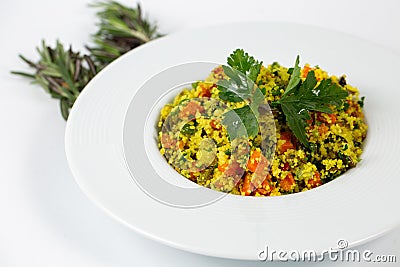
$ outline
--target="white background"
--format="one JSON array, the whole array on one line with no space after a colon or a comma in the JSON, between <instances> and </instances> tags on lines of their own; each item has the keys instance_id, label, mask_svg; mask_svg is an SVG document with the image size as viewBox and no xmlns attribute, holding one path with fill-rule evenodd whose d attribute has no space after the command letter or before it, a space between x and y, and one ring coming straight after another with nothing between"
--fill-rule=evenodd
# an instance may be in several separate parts
<instances>
[{"instance_id":1,"label":"white background","mask_svg":"<svg viewBox=\"0 0 400 267\"><path fill-rule=\"evenodd\" d=\"M10 75L9 70L28 70L16 56L21 53L29 58L37 59L35 48L43 37L51 44L58 38L66 44L72 43L74 48L81 49L90 41L90 34L96 31L94 12L86 6L90 1L66 0L7 0L0 3L0 93L0 267L19 266L97 266L262 266L268 263L226 260L197 255L170 248L140 236L109 218L86 198L75 183L68 168L64 152L64 136L65 124L59 112L57 101L52 99L39 87L30 85L22 78ZM152 19L157 21L163 33L170 33L189 28L224 22L252 20L284 21L314 25L349 33L380 44L400 53L400 1L322 1L318 0L262 1L249 0L235 1L182 1L142 0L144 12ZM398 262L386 266L400 266L400 229L396 228L384 236L358 248L372 250L376 254L396 254ZM325 262L325 266L342 266L337 263ZM133 1L123 0L125 4L134 5ZM276 262L267 266L283 265ZM244 228L241 234L247 234Z\"/></svg>"}]
</instances>

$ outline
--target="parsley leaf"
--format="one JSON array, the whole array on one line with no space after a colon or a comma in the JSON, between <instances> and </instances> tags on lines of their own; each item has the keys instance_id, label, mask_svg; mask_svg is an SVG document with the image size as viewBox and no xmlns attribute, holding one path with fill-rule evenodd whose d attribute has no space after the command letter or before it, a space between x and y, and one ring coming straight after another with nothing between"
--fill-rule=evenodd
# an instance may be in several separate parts
<instances>
[{"instance_id":1,"label":"parsley leaf","mask_svg":"<svg viewBox=\"0 0 400 267\"><path fill-rule=\"evenodd\" d=\"M301 69L299 65L299 56L297 56L294 68L292 69L291 70L291 77L288 84L286 89L283 95L285 96L286 95L292 92L297 86L300 83L301 79L300 75Z\"/></svg>"},{"instance_id":2,"label":"parsley leaf","mask_svg":"<svg viewBox=\"0 0 400 267\"><path fill-rule=\"evenodd\" d=\"M305 81L298 86L293 87L288 91L287 89L288 94L283 96L277 103L279 103L286 117L289 126L295 135L305 146L309 148L309 145L306 134L306 129L307 124L306 120L310 119L309 111L317 111L327 113L333 113L329 106L330 105L341 106L348 93L338 85L334 83L329 79L321 81L319 85L316 88L317 82L314 71L310 71L307 76Z\"/></svg>"},{"instance_id":3,"label":"parsley leaf","mask_svg":"<svg viewBox=\"0 0 400 267\"><path fill-rule=\"evenodd\" d=\"M309 144L308 142L305 128L309 124L305 121L310 119L310 116L308 111L299 107L295 105L285 104L281 104L282 111L284 112L288 125L295 135L297 139L307 147L309 148Z\"/></svg>"},{"instance_id":4,"label":"parsley leaf","mask_svg":"<svg viewBox=\"0 0 400 267\"><path fill-rule=\"evenodd\" d=\"M217 82L218 88L220 90L219 97L223 100L231 102L240 102L251 99L253 94L253 90L254 84L245 74L241 72L231 68L228 66L222 66L224 72L229 78L229 80L225 79Z\"/></svg>"},{"instance_id":5,"label":"parsley leaf","mask_svg":"<svg viewBox=\"0 0 400 267\"><path fill-rule=\"evenodd\" d=\"M247 131L247 135L253 137L257 136L259 129L258 120L256 115L250 106L248 105L243 107L231 110L225 113L223 116L222 124L226 125L228 134L230 139L232 140L238 137L245 136L244 128Z\"/></svg>"},{"instance_id":6,"label":"parsley leaf","mask_svg":"<svg viewBox=\"0 0 400 267\"><path fill-rule=\"evenodd\" d=\"M254 57L250 56L242 49L237 49L228 57L227 61L228 65L242 73L254 82L259 74L262 63L263 62L256 61Z\"/></svg>"},{"instance_id":7,"label":"parsley leaf","mask_svg":"<svg viewBox=\"0 0 400 267\"><path fill-rule=\"evenodd\" d=\"M244 135L244 133L239 131L240 128L247 131L247 135L253 137L257 136L259 130L258 125L258 107L265 99L263 93L254 85L261 68L262 62L257 61L254 57L250 56L241 49L237 49L228 57L227 61L229 66L222 66L225 74L230 79L225 79L217 82L218 88L220 92L219 97L223 100L231 102L241 102L245 101L249 104L240 108L231 110L224 115L223 123L227 126L227 130L231 139Z\"/></svg>"},{"instance_id":8,"label":"parsley leaf","mask_svg":"<svg viewBox=\"0 0 400 267\"><path fill-rule=\"evenodd\" d=\"M228 57L227 61L229 66L222 66L225 74L230 79L225 79L217 82L218 88L220 90L219 97L223 100L231 102L241 102L245 100L251 101L254 94L254 83L256 80L261 68L262 62L257 61L254 57L250 56L242 49L237 49Z\"/></svg>"}]
</instances>

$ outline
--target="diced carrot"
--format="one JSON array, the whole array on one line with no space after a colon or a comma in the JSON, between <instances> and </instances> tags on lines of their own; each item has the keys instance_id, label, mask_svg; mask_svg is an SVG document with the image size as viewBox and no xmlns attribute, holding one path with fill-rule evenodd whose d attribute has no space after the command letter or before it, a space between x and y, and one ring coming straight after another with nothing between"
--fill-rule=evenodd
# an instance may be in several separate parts
<instances>
[{"instance_id":1,"label":"diced carrot","mask_svg":"<svg viewBox=\"0 0 400 267\"><path fill-rule=\"evenodd\" d=\"M253 175L252 176L252 185L256 186L254 187L258 187L268 178L269 172L268 174L269 161L261 154L260 160L257 165Z\"/></svg>"},{"instance_id":2,"label":"diced carrot","mask_svg":"<svg viewBox=\"0 0 400 267\"><path fill-rule=\"evenodd\" d=\"M228 176L233 176L238 175L241 171L242 173L243 169L238 162L235 161L233 162L229 165L228 165L226 170L225 173Z\"/></svg>"},{"instance_id":3,"label":"diced carrot","mask_svg":"<svg viewBox=\"0 0 400 267\"><path fill-rule=\"evenodd\" d=\"M257 168L258 164L262 159L261 157L263 157L260 152L261 151L255 150L251 153L251 154L250 158L247 164L247 168L252 172L255 172Z\"/></svg>"},{"instance_id":4,"label":"diced carrot","mask_svg":"<svg viewBox=\"0 0 400 267\"><path fill-rule=\"evenodd\" d=\"M264 172L267 170L265 169L269 166L269 162L268 160L265 156L261 155L261 159L260 162L259 162L255 172L256 174L264 176L268 174Z\"/></svg>"},{"instance_id":5,"label":"diced carrot","mask_svg":"<svg viewBox=\"0 0 400 267\"><path fill-rule=\"evenodd\" d=\"M318 128L318 131L320 135L323 135L328 133L329 129L325 124L326 123L322 123Z\"/></svg>"},{"instance_id":6,"label":"diced carrot","mask_svg":"<svg viewBox=\"0 0 400 267\"><path fill-rule=\"evenodd\" d=\"M185 118L191 116L195 116L197 112L201 112L200 113L204 111L204 106L203 108L200 104L193 101L190 101L182 110L179 114L180 119L181 118Z\"/></svg>"},{"instance_id":7,"label":"diced carrot","mask_svg":"<svg viewBox=\"0 0 400 267\"><path fill-rule=\"evenodd\" d=\"M280 135L280 139L283 140L290 141L291 143L292 136L293 135L289 132L281 132Z\"/></svg>"},{"instance_id":8,"label":"diced carrot","mask_svg":"<svg viewBox=\"0 0 400 267\"><path fill-rule=\"evenodd\" d=\"M336 123L337 119L336 115L335 114L331 114L323 113L318 112L317 115L317 119L318 121L330 124L332 124ZM329 118L329 119L325 117L328 116Z\"/></svg>"},{"instance_id":9,"label":"diced carrot","mask_svg":"<svg viewBox=\"0 0 400 267\"><path fill-rule=\"evenodd\" d=\"M250 189L251 179L250 180L251 175L250 174L246 174L244 178L242 189L242 195L243 193L246 197L247 196L251 194L251 187Z\"/></svg>"},{"instance_id":10,"label":"diced carrot","mask_svg":"<svg viewBox=\"0 0 400 267\"><path fill-rule=\"evenodd\" d=\"M271 178L271 174L268 173L261 185L264 189L265 188L268 186L271 186L270 182L272 177Z\"/></svg>"},{"instance_id":11,"label":"diced carrot","mask_svg":"<svg viewBox=\"0 0 400 267\"><path fill-rule=\"evenodd\" d=\"M280 184L279 184L282 189L287 192L291 191L293 188L295 184L295 181L292 174L290 173L282 180L281 180Z\"/></svg>"},{"instance_id":12,"label":"diced carrot","mask_svg":"<svg viewBox=\"0 0 400 267\"><path fill-rule=\"evenodd\" d=\"M225 164L218 165L218 170L221 170L219 171L224 172L228 165L228 163L223 163Z\"/></svg>"},{"instance_id":13,"label":"diced carrot","mask_svg":"<svg viewBox=\"0 0 400 267\"><path fill-rule=\"evenodd\" d=\"M330 116L331 122L332 124L336 123L337 119L336 115L334 114L328 114L329 118Z\"/></svg>"},{"instance_id":14,"label":"diced carrot","mask_svg":"<svg viewBox=\"0 0 400 267\"><path fill-rule=\"evenodd\" d=\"M294 147L293 143L290 143L292 142L286 140L285 143L280 146L280 151L281 153L285 153L288 149L294 149Z\"/></svg>"},{"instance_id":15,"label":"diced carrot","mask_svg":"<svg viewBox=\"0 0 400 267\"><path fill-rule=\"evenodd\" d=\"M219 130L222 128L221 124L220 124L215 120L211 120L210 122L210 126L214 129Z\"/></svg>"},{"instance_id":16,"label":"diced carrot","mask_svg":"<svg viewBox=\"0 0 400 267\"><path fill-rule=\"evenodd\" d=\"M294 149L294 146L292 142L292 134L289 132L281 132L280 134L280 138L281 140L285 140L286 142L281 145L279 149L281 153L285 153L288 149Z\"/></svg>"},{"instance_id":17,"label":"diced carrot","mask_svg":"<svg viewBox=\"0 0 400 267\"><path fill-rule=\"evenodd\" d=\"M177 141L170 137L171 136L167 134L163 134L161 138L161 144L162 144L164 148L171 148L175 146Z\"/></svg>"},{"instance_id":18,"label":"diced carrot","mask_svg":"<svg viewBox=\"0 0 400 267\"><path fill-rule=\"evenodd\" d=\"M190 178L188 178L192 181L197 182L197 178L192 171L190 174Z\"/></svg>"},{"instance_id":19,"label":"diced carrot","mask_svg":"<svg viewBox=\"0 0 400 267\"><path fill-rule=\"evenodd\" d=\"M261 195L262 195L266 196L269 192L265 189L261 188L259 188L255 191L257 192Z\"/></svg>"},{"instance_id":20,"label":"diced carrot","mask_svg":"<svg viewBox=\"0 0 400 267\"><path fill-rule=\"evenodd\" d=\"M309 71L313 69L313 67L312 69L309 65L305 65L302 71L302 75L300 75L304 78L306 78L308 74Z\"/></svg>"},{"instance_id":21,"label":"diced carrot","mask_svg":"<svg viewBox=\"0 0 400 267\"><path fill-rule=\"evenodd\" d=\"M210 97L211 95L211 94L210 90L203 85L201 85L201 87L202 91L200 92L199 97Z\"/></svg>"},{"instance_id":22,"label":"diced carrot","mask_svg":"<svg viewBox=\"0 0 400 267\"><path fill-rule=\"evenodd\" d=\"M261 185L261 189L265 190L266 192L265 196L266 195L269 195L270 193L274 188L271 183L271 178L272 178L270 174L268 174L264 180Z\"/></svg>"},{"instance_id":23,"label":"diced carrot","mask_svg":"<svg viewBox=\"0 0 400 267\"><path fill-rule=\"evenodd\" d=\"M179 150L180 148L182 150L184 148L185 144L183 141L178 141Z\"/></svg>"},{"instance_id":24,"label":"diced carrot","mask_svg":"<svg viewBox=\"0 0 400 267\"><path fill-rule=\"evenodd\" d=\"M308 179L307 183L309 188L314 188L320 186L322 184L320 176L320 174L317 170L317 173L316 171L311 179Z\"/></svg>"}]
</instances>

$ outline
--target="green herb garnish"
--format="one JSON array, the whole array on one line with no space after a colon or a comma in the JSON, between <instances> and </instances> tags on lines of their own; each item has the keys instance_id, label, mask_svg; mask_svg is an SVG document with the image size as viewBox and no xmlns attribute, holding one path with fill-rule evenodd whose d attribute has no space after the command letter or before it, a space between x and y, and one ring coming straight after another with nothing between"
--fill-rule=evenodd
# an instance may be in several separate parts
<instances>
[{"instance_id":1,"label":"green herb garnish","mask_svg":"<svg viewBox=\"0 0 400 267\"><path fill-rule=\"evenodd\" d=\"M254 59L254 57L250 56L242 49L237 49L228 57L227 62L229 66L245 75L251 80L255 82L260 71L262 64L262 62L260 62Z\"/></svg>"},{"instance_id":2,"label":"green herb garnish","mask_svg":"<svg viewBox=\"0 0 400 267\"><path fill-rule=\"evenodd\" d=\"M317 111L331 114L332 111L329 105L341 106L348 93L338 85L334 83L329 79L321 81L318 87L314 71L309 71L305 81L301 83L300 75L300 71L296 72L296 67L298 64L298 58L297 58L295 67L287 88L281 99L276 102L280 104L286 117L287 123L292 131L302 144L309 148L310 147L307 139L306 132L307 120L311 119L309 112L312 111Z\"/></svg>"},{"instance_id":3,"label":"green herb garnish","mask_svg":"<svg viewBox=\"0 0 400 267\"><path fill-rule=\"evenodd\" d=\"M260 103L265 98L256 92L261 90L255 90L255 82L260 71L262 63L254 59L254 57L250 56L241 49L237 49L228 57L227 61L229 66L222 66L225 74L230 79L225 79L218 82L217 84L220 91L219 96L222 100L233 102L241 102L246 100L248 101Z\"/></svg>"},{"instance_id":4,"label":"green herb garnish","mask_svg":"<svg viewBox=\"0 0 400 267\"><path fill-rule=\"evenodd\" d=\"M259 130L258 123L258 108L265 98L263 93L254 85L260 70L262 63L254 59L254 57L250 56L241 49L237 49L228 57L227 61L229 66L222 66L225 74L230 79L225 79L218 82L217 84L220 91L219 96L222 100L233 102L241 102L246 101L247 105L237 109L234 109L224 114L223 123L227 126L227 130L230 138L232 139L245 134L239 131L242 122L247 131L247 135L251 137L257 136Z\"/></svg>"},{"instance_id":5,"label":"green herb garnish","mask_svg":"<svg viewBox=\"0 0 400 267\"><path fill-rule=\"evenodd\" d=\"M347 102L344 102L343 105L343 110L346 111L347 111L350 106L351 105Z\"/></svg>"},{"instance_id":6,"label":"green herb garnish","mask_svg":"<svg viewBox=\"0 0 400 267\"><path fill-rule=\"evenodd\" d=\"M249 105L247 105L241 108L231 110L225 113L223 120L222 119L223 124L227 126L227 131L231 140L241 136L245 136L245 133L241 129L246 129L248 136L256 137L259 129L257 117L251 109ZM244 128L241 128L242 121ZM240 121L237 120L240 119Z\"/></svg>"},{"instance_id":7,"label":"green herb garnish","mask_svg":"<svg viewBox=\"0 0 400 267\"><path fill-rule=\"evenodd\" d=\"M358 102L358 103L362 109L364 106L364 104L365 96L361 97L361 98Z\"/></svg>"},{"instance_id":8,"label":"green herb garnish","mask_svg":"<svg viewBox=\"0 0 400 267\"><path fill-rule=\"evenodd\" d=\"M196 82L194 82L191 84L193 89L196 89L199 83L198 81Z\"/></svg>"},{"instance_id":9,"label":"green herb garnish","mask_svg":"<svg viewBox=\"0 0 400 267\"><path fill-rule=\"evenodd\" d=\"M311 147L307 139L306 128L308 124L306 121L310 119L309 111L317 111L332 114L331 105L340 107L348 94L343 88L333 82L329 79L321 81L319 85L314 72L310 70L304 82L300 78L301 69L299 65L299 56L297 56L295 66L290 69L291 77L285 91L279 100L270 104L274 106L280 106L286 118L289 127L302 144L309 148ZM236 49L228 58L228 66L222 66L225 73L229 79L225 79L218 82L218 87L220 91L219 97L223 100L231 102L240 102L245 101L248 103L244 107L227 112L224 116L223 123L227 125L227 128L230 138L235 138L243 133L236 132L242 122L249 136L255 137L258 133L258 110L259 106L265 99L263 94L254 84L260 71L262 63L250 56L241 49ZM236 121L239 117L241 122Z\"/></svg>"},{"instance_id":10,"label":"green herb garnish","mask_svg":"<svg viewBox=\"0 0 400 267\"><path fill-rule=\"evenodd\" d=\"M180 133L186 136L189 136L194 134L196 130L195 131L195 127L191 124L188 123L184 125L181 130Z\"/></svg>"},{"instance_id":11,"label":"green herb garnish","mask_svg":"<svg viewBox=\"0 0 400 267\"><path fill-rule=\"evenodd\" d=\"M284 96L292 92L297 86L300 82L301 80L300 73L301 69L299 65L299 56L297 56L294 68L291 71L291 77L288 84L283 96Z\"/></svg>"}]
</instances>

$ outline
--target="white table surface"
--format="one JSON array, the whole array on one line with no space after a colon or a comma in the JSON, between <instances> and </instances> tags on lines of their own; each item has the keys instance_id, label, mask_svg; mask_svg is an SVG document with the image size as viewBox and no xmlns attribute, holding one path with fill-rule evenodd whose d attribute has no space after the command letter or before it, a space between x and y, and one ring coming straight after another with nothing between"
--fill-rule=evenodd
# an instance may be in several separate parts
<instances>
[{"instance_id":1,"label":"white table surface","mask_svg":"<svg viewBox=\"0 0 400 267\"><path fill-rule=\"evenodd\" d=\"M224 266L281 266L281 263L234 261L203 256L177 250L147 239L119 224L93 205L80 190L74 181L68 167L64 151L64 137L65 123L60 115L57 101L52 99L39 87L29 85L25 79L9 75L9 70L28 70L16 56L21 53L29 58L38 58L34 49L43 37L51 43L57 38L66 43L72 43L76 49L83 49L84 44L89 43L89 35L96 30L93 10L87 7L89 1L67 0L3 0L0 4L0 82L0 120L1 124L0 137L0 267L28 266L32 267L63 266ZM375 42L400 53L400 2L395 0L389 1L325 1L315 0L257 1L253 0L239 1L222 0L182 1L142 0L143 9L150 17L157 20L162 32L170 33L189 28L224 22L252 20L284 21L315 25L350 33ZM392 254L397 256L397 262L386 266L400 266L400 227L389 233L358 248L371 250L376 254ZM350 263L324 262L325 266L346 266ZM123 0L127 5L134 2ZM295 266L309 266L303 263Z\"/></svg>"}]
</instances>

